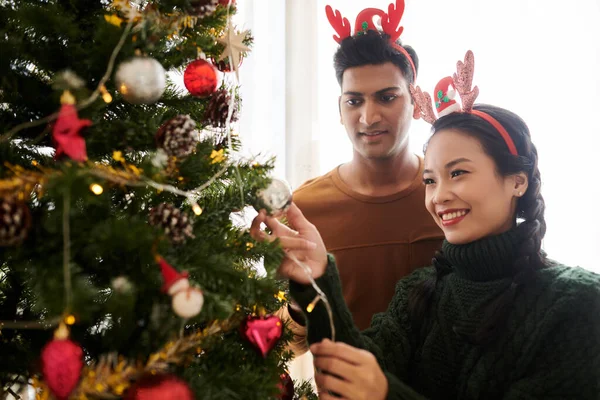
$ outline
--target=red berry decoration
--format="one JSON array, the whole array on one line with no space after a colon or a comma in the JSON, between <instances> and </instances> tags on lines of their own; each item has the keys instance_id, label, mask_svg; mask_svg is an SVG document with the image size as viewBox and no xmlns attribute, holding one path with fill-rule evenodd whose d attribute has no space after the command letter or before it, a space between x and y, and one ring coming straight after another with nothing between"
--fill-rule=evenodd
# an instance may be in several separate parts
<instances>
[{"instance_id":1,"label":"red berry decoration","mask_svg":"<svg viewBox=\"0 0 600 400\"><path fill-rule=\"evenodd\" d=\"M50 390L58 400L63 400L67 399L72 391L77 387L83 366L83 352L80 346L68 339L68 332L66 326L62 325L56 331L54 339L45 346L42 351L41 356L43 377L47 385Z\"/></svg>"},{"instance_id":2,"label":"red berry decoration","mask_svg":"<svg viewBox=\"0 0 600 400\"><path fill-rule=\"evenodd\" d=\"M193 393L185 381L175 376L166 374L160 375L147 375L143 377L134 385L128 390L126 395L125 400L194 400L195 398Z\"/></svg>"},{"instance_id":3,"label":"red berry decoration","mask_svg":"<svg viewBox=\"0 0 600 400\"><path fill-rule=\"evenodd\" d=\"M184 72L184 85L193 96L204 97L208 96L216 90L218 81L215 67L208 61L200 59L193 62L187 66Z\"/></svg>"},{"instance_id":4,"label":"red berry decoration","mask_svg":"<svg viewBox=\"0 0 600 400\"><path fill-rule=\"evenodd\" d=\"M249 317L241 327L242 335L251 343L255 346L262 356L266 358L267 354L270 352L282 335L282 321L276 316L272 315L265 317Z\"/></svg>"}]
</instances>

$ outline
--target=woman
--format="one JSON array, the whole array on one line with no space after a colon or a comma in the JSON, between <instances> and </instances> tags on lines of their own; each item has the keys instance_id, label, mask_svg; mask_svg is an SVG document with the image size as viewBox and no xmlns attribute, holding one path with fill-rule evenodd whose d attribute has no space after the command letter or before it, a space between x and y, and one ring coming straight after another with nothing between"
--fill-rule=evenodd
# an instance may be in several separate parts
<instances>
[{"instance_id":1,"label":"woman","mask_svg":"<svg viewBox=\"0 0 600 400\"><path fill-rule=\"evenodd\" d=\"M291 257L285 257L279 272L290 280L290 294L304 309L317 296L303 270L290 259L296 258L306 263L332 306L337 340L331 343L328 314L321 302L307 315L308 337L318 373L314 376L323 399L596 399L600 399L600 276L578 268L570 268L546 259L541 244L546 228L537 153L526 125L516 114L497 107L481 105L467 107L473 90L462 82L460 68L451 85L457 89L463 100L463 109L432 119L432 135L425 152L426 207L446 235L442 250L434 257L432 267L420 269L398 282L395 295L387 311L374 317L371 327L361 333L354 325L343 299L334 258L327 255L318 232L293 204L286 215L293 230L261 211L253 222L252 235L258 240L278 240ZM432 117L418 89L413 95L422 115ZM259 230L264 221L272 234ZM438 109L449 106L440 101Z\"/></svg>"}]
</instances>

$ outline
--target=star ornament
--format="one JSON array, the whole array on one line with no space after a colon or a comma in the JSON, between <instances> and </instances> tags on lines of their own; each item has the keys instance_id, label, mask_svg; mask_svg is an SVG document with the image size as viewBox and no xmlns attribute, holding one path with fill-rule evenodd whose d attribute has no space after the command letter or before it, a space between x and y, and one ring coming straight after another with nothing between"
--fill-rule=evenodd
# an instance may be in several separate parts
<instances>
[{"instance_id":1,"label":"star ornament","mask_svg":"<svg viewBox=\"0 0 600 400\"><path fill-rule=\"evenodd\" d=\"M217 41L225 46L225 48L219 59L221 61L228 57L233 63L233 69L237 76L241 53L250 51L250 48L246 46L243 42L248 33L248 29L242 32L236 33L234 28L230 22L225 31L224 35L217 39Z\"/></svg>"}]
</instances>

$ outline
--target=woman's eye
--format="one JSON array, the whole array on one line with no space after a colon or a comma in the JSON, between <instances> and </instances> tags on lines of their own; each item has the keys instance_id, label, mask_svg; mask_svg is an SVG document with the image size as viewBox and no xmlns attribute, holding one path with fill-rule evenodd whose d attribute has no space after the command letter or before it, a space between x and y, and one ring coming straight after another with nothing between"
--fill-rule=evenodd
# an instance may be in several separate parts
<instances>
[{"instance_id":1,"label":"woman's eye","mask_svg":"<svg viewBox=\"0 0 600 400\"><path fill-rule=\"evenodd\" d=\"M434 183L434 180L430 178L425 178L424 177L423 182L426 185L430 185Z\"/></svg>"},{"instance_id":2,"label":"woman's eye","mask_svg":"<svg viewBox=\"0 0 600 400\"><path fill-rule=\"evenodd\" d=\"M456 170L451 172L451 177L454 178L462 175L468 173L467 171L461 170Z\"/></svg>"}]
</instances>

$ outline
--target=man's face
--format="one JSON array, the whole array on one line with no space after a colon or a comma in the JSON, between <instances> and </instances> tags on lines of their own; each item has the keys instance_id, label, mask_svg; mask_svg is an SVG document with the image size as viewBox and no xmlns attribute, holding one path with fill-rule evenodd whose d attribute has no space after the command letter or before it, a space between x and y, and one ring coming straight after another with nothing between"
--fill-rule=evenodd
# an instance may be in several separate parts
<instances>
[{"instance_id":1,"label":"man's face","mask_svg":"<svg viewBox=\"0 0 600 400\"><path fill-rule=\"evenodd\" d=\"M412 104L407 82L400 69L392 63L388 62L380 65L368 65L346 69L343 74L342 87L342 94L340 98L340 110L341 122L345 127L354 149L354 155L367 159L385 159L395 156L408 145L408 131L413 115L414 108Z\"/></svg>"}]
</instances>

